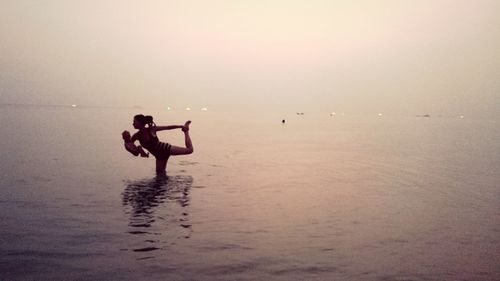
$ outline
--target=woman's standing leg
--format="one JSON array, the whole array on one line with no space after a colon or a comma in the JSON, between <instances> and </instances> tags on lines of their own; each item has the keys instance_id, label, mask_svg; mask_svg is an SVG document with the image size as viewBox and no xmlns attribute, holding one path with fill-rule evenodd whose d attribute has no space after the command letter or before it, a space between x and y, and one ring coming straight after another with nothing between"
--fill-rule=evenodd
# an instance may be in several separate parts
<instances>
[{"instance_id":1,"label":"woman's standing leg","mask_svg":"<svg viewBox=\"0 0 500 281\"><path fill-rule=\"evenodd\" d=\"M167 160L160 160L156 159L156 173L159 174L165 174L166 172Z\"/></svg>"}]
</instances>

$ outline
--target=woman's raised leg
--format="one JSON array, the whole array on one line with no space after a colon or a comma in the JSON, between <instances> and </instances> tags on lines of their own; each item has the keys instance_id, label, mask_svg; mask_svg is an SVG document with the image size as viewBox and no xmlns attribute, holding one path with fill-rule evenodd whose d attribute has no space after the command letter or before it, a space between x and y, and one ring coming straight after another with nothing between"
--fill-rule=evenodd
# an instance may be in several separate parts
<instances>
[{"instance_id":1,"label":"woman's raised leg","mask_svg":"<svg viewBox=\"0 0 500 281\"><path fill-rule=\"evenodd\" d=\"M185 138L185 147L171 146L170 153L172 155L184 155L193 153L194 149L189 135L189 126L191 122L192 121L187 121L184 126L182 130L184 132Z\"/></svg>"}]
</instances>

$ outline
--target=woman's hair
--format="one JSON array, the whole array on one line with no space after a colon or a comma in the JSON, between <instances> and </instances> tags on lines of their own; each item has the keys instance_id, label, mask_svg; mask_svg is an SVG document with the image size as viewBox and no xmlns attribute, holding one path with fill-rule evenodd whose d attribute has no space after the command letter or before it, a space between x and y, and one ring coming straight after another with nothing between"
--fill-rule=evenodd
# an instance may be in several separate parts
<instances>
[{"instance_id":1,"label":"woman's hair","mask_svg":"<svg viewBox=\"0 0 500 281\"><path fill-rule=\"evenodd\" d=\"M134 118L136 120L144 125L148 125L148 127L151 127L156 126L154 122L153 121L153 117L151 116L145 116L142 114L137 114L139 115L135 115Z\"/></svg>"}]
</instances>

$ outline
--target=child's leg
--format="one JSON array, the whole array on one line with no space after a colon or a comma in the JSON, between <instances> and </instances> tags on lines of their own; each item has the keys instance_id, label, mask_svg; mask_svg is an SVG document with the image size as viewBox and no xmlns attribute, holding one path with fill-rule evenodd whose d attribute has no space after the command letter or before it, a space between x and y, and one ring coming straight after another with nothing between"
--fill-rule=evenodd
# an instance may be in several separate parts
<instances>
[{"instance_id":1,"label":"child's leg","mask_svg":"<svg viewBox=\"0 0 500 281\"><path fill-rule=\"evenodd\" d=\"M125 146L126 150L135 156L138 156L140 152L139 151L136 146L130 143L126 143Z\"/></svg>"},{"instance_id":2,"label":"child's leg","mask_svg":"<svg viewBox=\"0 0 500 281\"><path fill-rule=\"evenodd\" d=\"M144 150L142 146L139 145L137 148L139 153L140 153L141 157L149 157L149 153L148 153Z\"/></svg>"}]
</instances>

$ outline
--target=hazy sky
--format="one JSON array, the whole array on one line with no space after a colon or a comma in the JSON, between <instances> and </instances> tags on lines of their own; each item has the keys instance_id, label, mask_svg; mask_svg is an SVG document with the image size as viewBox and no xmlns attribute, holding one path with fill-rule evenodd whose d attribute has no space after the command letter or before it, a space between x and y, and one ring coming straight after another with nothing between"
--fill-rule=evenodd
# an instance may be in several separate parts
<instances>
[{"instance_id":1,"label":"hazy sky","mask_svg":"<svg viewBox=\"0 0 500 281\"><path fill-rule=\"evenodd\" d=\"M499 114L500 110L500 1L473 0L357 1L352 0L212 1L180 1L0 0L0 103L75 104L186 108L230 109L332 112L373 112L449 114Z\"/></svg>"}]
</instances>

